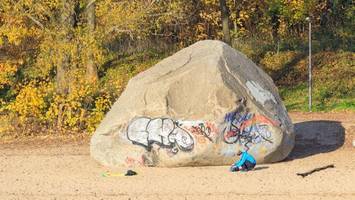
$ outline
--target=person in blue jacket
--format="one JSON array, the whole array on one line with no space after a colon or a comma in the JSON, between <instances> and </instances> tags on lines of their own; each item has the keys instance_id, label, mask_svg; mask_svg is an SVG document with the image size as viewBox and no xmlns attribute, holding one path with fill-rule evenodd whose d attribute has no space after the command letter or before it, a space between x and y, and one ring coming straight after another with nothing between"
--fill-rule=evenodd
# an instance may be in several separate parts
<instances>
[{"instance_id":1,"label":"person in blue jacket","mask_svg":"<svg viewBox=\"0 0 355 200\"><path fill-rule=\"evenodd\" d=\"M239 161L237 162L236 162L231 166L230 171L234 172L237 171L247 171L251 170L255 167L256 163L256 161L253 156L249 154L245 151L246 152L239 151L237 155L240 156L241 156Z\"/></svg>"}]
</instances>

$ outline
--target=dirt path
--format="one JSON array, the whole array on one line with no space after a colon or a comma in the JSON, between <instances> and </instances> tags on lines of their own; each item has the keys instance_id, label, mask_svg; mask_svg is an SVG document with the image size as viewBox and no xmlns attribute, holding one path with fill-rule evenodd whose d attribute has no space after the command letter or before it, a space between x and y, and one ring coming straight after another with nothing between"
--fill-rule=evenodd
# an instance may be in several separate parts
<instances>
[{"instance_id":1,"label":"dirt path","mask_svg":"<svg viewBox=\"0 0 355 200\"><path fill-rule=\"evenodd\" d=\"M127 169L120 168L112 169L101 166L90 158L87 138L73 142L50 140L30 140L0 144L0 199L128 199L198 199L271 199L275 200L294 199L355 199L355 148L351 144L355 128L355 113L313 114L292 113L291 116L294 122L297 133L295 150L287 161L265 165L259 165L257 170L247 173L229 173L229 166L211 167L161 168L137 168L138 175L133 177L101 177L102 172L123 172ZM314 168L324 166L329 164L335 164L335 168L317 172L305 178L295 175L299 172L304 172Z\"/></svg>"}]
</instances>

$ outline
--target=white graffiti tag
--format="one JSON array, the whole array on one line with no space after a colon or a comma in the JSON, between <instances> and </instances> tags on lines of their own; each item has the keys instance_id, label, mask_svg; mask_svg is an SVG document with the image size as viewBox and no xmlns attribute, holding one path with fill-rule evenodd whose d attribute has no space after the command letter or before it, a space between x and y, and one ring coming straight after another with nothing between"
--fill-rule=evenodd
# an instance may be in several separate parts
<instances>
[{"instance_id":1,"label":"white graffiti tag","mask_svg":"<svg viewBox=\"0 0 355 200\"><path fill-rule=\"evenodd\" d=\"M129 125L127 129L127 137L132 143L141 145L145 147L149 150L152 148L152 144L156 144L162 147L167 148L174 149L175 154L179 149L183 151L191 151L194 146L194 142L193 138L187 131L180 127L178 123L169 118L157 118L153 119L145 117L141 117L132 120Z\"/></svg>"}]
</instances>

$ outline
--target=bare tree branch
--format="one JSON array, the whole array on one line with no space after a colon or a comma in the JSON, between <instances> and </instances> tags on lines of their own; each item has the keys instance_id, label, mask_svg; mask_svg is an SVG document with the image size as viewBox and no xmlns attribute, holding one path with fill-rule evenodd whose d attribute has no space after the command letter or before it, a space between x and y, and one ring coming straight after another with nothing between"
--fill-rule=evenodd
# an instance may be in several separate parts
<instances>
[{"instance_id":1,"label":"bare tree branch","mask_svg":"<svg viewBox=\"0 0 355 200\"><path fill-rule=\"evenodd\" d=\"M90 7L94 2L95 4L96 0L92 0L86 5L85 9L89 9L87 8Z\"/></svg>"},{"instance_id":2,"label":"bare tree branch","mask_svg":"<svg viewBox=\"0 0 355 200\"><path fill-rule=\"evenodd\" d=\"M30 19L37 25L41 28L44 29L45 28L43 24L30 15L28 14L25 15Z\"/></svg>"},{"instance_id":3,"label":"bare tree branch","mask_svg":"<svg viewBox=\"0 0 355 200\"><path fill-rule=\"evenodd\" d=\"M148 14L149 18L150 17L162 16L176 14L175 12L164 12L166 13L162 13Z\"/></svg>"},{"instance_id":4,"label":"bare tree branch","mask_svg":"<svg viewBox=\"0 0 355 200\"><path fill-rule=\"evenodd\" d=\"M128 33L131 39L133 39L133 32L132 30L124 29L119 29L119 27L114 27L110 28L107 32L106 30L105 34L106 35L112 32L123 33Z\"/></svg>"}]
</instances>

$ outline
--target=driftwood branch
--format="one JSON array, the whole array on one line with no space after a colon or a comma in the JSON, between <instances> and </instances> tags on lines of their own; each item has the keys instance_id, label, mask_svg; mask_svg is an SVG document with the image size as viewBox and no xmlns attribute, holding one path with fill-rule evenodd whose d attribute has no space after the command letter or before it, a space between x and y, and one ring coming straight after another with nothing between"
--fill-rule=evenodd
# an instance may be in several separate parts
<instances>
[{"instance_id":1,"label":"driftwood branch","mask_svg":"<svg viewBox=\"0 0 355 200\"><path fill-rule=\"evenodd\" d=\"M303 177L303 178L315 172L327 169L328 168L333 168L335 167L332 163L331 165L323 166L325 167L316 168L307 172L303 173L298 173L296 174Z\"/></svg>"}]
</instances>

